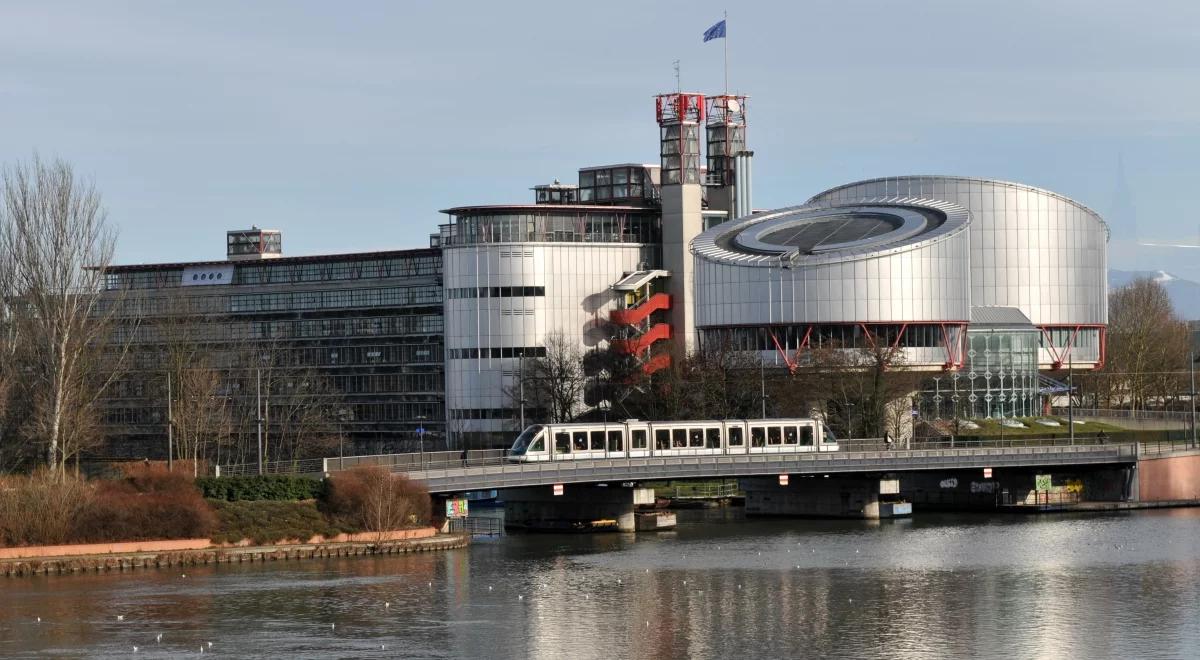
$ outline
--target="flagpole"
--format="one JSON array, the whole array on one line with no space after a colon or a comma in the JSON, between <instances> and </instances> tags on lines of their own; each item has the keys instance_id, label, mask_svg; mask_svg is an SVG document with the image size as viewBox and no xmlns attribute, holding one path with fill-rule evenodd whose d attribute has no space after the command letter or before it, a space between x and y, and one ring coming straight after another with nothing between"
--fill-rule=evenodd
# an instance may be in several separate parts
<instances>
[{"instance_id":1,"label":"flagpole","mask_svg":"<svg viewBox=\"0 0 1200 660\"><path fill-rule=\"evenodd\" d=\"M728 96L729 92L729 85L728 50L729 37L728 34L727 11L723 12L723 13L723 20L725 24L724 49L724 64L725 86L725 95Z\"/></svg>"}]
</instances>

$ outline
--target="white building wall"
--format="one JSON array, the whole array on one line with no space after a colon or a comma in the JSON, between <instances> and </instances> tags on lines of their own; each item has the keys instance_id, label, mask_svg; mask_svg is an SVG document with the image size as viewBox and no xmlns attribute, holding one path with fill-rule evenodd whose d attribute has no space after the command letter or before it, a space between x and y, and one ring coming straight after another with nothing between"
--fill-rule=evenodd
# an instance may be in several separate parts
<instances>
[{"instance_id":1,"label":"white building wall","mask_svg":"<svg viewBox=\"0 0 1200 660\"><path fill-rule=\"evenodd\" d=\"M965 207L970 213L971 300L974 306L1009 306L1019 308L1037 325L1107 324L1107 228L1100 216L1090 209L1059 194L1020 184L984 179L932 176L906 176L885 178L849 184L815 195L809 203L845 203L859 199L890 195L903 195L948 201Z\"/></svg>"},{"instance_id":2,"label":"white building wall","mask_svg":"<svg viewBox=\"0 0 1200 660\"><path fill-rule=\"evenodd\" d=\"M558 330L577 342L582 353L606 345L608 316L618 300L609 287L626 273L653 259L652 245L610 243L509 243L447 247L443 254L444 289L448 290L475 287L545 287L545 297L451 298L448 294L445 301L446 381L446 403L450 433L515 431L516 423L505 419L454 420L454 410L517 408L513 390L520 367L520 358L490 356L491 349L544 346L547 335ZM477 349L489 351L489 356L473 359L455 358L456 349Z\"/></svg>"},{"instance_id":3,"label":"white building wall","mask_svg":"<svg viewBox=\"0 0 1200 660\"><path fill-rule=\"evenodd\" d=\"M702 256L696 256L697 327L723 326L814 323L966 322L970 315L970 271L967 256L967 233L961 232L938 242L884 255L817 265L786 268L713 262Z\"/></svg>"}]
</instances>

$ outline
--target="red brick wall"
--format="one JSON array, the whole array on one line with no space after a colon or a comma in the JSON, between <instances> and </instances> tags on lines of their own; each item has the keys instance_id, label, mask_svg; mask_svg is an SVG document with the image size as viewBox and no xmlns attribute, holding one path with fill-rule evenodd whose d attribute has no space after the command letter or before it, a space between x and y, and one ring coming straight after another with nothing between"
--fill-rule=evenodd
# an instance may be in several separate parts
<instances>
[{"instance_id":1,"label":"red brick wall","mask_svg":"<svg viewBox=\"0 0 1200 660\"><path fill-rule=\"evenodd\" d=\"M1144 501L1200 500L1200 454L1159 458L1145 459L1138 461L1138 478L1139 500Z\"/></svg>"}]
</instances>

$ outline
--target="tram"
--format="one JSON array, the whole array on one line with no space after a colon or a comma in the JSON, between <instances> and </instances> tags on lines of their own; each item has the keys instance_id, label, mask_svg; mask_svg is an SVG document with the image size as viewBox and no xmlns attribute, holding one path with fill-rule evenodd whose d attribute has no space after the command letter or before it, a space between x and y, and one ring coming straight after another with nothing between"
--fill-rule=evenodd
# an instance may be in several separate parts
<instances>
[{"instance_id":1,"label":"tram","mask_svg":"<svg viewBox=\"0 0 1200 660\"><path fill-rule=\"evenodd\" d=\"M686 456L826 452L838 451L837 439L822 423L813 419L794 418L788 419L680 421L650 422L636 420L608 423L573 423L528 426L516 439L507 456L510 461L527 462L659 456Z\"/></svg>"}]
</instances>

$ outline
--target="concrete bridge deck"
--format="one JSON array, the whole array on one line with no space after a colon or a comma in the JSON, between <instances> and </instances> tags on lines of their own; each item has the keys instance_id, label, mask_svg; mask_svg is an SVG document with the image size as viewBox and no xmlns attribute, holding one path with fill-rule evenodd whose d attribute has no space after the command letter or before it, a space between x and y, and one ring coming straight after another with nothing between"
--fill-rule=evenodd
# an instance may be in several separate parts
<instances>
[{"instance_id":1,"label":"concrete bridge deck","mask_svg":"<svg viewBox=\"0 0 1200 660\"><path fill-rule=\"evenodd\" d=\"M812 475L1018 467L1133 464L1138 460L1138 447L1133 443L1123 444L953 448L861 451L844 451L821 453L622 458L521 463L511 463L502 459L488 459L481 465L469 460L466 468L458 464L433 468L420 465L392 465L391 469L423 483L432 494L575 483L610 483L675 479L703 479L779 475Z\"/></svg>"}]
</instances>

